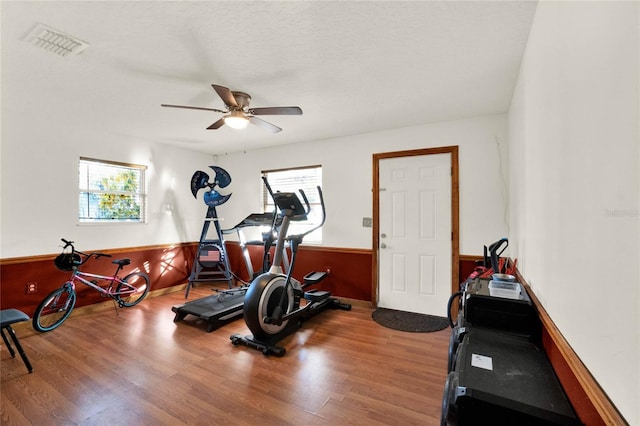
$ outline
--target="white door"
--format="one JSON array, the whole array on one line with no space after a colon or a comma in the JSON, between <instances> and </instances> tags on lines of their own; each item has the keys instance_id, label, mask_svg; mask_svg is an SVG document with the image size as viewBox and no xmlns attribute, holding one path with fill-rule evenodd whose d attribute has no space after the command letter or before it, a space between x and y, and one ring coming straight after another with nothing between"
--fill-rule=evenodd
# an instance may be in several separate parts
<instances>
[{"instance_id":1,"label":"white door","mask_svg":"<svg viewBox=\"0 0 640 426\"><path fill-rule=\"evenodd\" d=\"M379 307L446 317L446 306L451 293L452 269L451 176L451 153L381 159L379 163L379 294Z\"/></svg>"}]
</instances>

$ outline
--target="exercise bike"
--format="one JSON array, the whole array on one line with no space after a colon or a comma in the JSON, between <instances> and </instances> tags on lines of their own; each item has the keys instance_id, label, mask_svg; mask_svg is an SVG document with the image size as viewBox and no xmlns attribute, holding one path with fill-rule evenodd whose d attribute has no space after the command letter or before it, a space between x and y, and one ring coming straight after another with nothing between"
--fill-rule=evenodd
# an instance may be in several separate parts
<instances>
[{"instance_id":1,"label":"exercise bike","mask_svg":"<svg viewBox=\"0 0 640 426\"><path fill-rule=\"evenodd\" d=\"M295 192L278 192L273 194L274 200L281 213L282 222L276 245L274 261L268 272L258 276L251 284L245 295L244 302L244 319L252 335L246 336L235 334L229 337L233 345L245 345L261 351L265 355L285 356L286 351L284 347L276 345L280 340L298 330L306 319L328 308L350 310L352 305L343 303L332 297L329 291L316 290L304 291L309 286L317 284L327 276L327 272L310 272L304 278L302 283L292 277L298 249L305 236L318 229L324 224L326 215L324 201L321 188L317 187L322 214L320 224L301 234L286 236L291 221L305 221L311 210L309 202L303 190L299 190L305 205L305 207ZM280 265L286 242L290 245L291 257L286 275ZM305 299L307 303L301 306L301 299Z\"/></svg>"}]
</instances>

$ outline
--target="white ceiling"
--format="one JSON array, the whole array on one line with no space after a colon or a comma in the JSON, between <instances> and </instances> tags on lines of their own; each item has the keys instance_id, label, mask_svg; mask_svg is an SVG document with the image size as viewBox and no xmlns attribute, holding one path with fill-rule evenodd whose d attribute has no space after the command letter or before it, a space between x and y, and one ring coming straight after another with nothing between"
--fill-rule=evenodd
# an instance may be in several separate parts
<instances>
[{"instance_id":1,"label":"white ceiling","mask_svg":"<svg viewBox=\"0 0 640 426\"><path fill-rule=\"evenodd\" d=\"M159 142L215 154L334 137L507 111L537 3L518 1L483 2L431 1L285 1L197 1L147 1L11 2L0 2L2 17L2 119L29 117L29 126L45 125L52 119L68 121L70 128L81 122L123 138ZM300 105L303 116L261 116L285 130L274 134L252 125L240 132L225 126L217 130L205 129L223 115L213 112L159 107L161 103L223 108L223 103L211 87L213 83L251 94L253 107ZM90 46L74 58L63 58L24 42L25 35L39 22L88 42Z\"/></svg>"}]
</instances>

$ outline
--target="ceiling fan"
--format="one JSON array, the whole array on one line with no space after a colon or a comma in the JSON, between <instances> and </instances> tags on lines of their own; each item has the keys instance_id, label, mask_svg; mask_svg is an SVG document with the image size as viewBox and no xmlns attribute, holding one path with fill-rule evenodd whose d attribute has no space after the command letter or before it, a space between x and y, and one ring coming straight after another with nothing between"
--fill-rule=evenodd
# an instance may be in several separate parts
<instances>
[{"instance_id":1,"label":"ceiling fan","mask_svg":"<svg viewBox=\"0 0 640 426\"><path fill-rule=\"evenodd\" d=\"M225 110L203 107L161 104L162 107L167 107L191 109L212 111L227 114L206 128L209 129L217 129L226 124L230 127L237 129L242 129L249 123L259 126L274 133L281 132L281 128L257 117L259 115L302 115L302 109L296 106L251 108L249 106L251 98L249 94L238 91L234 91L222 86L212 84L213 88L223 101L227 109Z\"/></svg>"}]
</instances>

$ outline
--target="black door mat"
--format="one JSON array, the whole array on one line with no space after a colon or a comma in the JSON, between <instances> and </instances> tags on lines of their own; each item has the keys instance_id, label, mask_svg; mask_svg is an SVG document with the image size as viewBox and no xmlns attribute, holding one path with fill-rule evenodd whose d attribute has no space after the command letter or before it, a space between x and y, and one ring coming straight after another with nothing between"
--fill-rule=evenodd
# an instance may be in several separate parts
<instances>
[{"instance_id":1,"label":"black door mat","mask_svg":"<svg viewBox=\"0 0 640 426\"><path fill-rule=\"evenodd\" d=\"M372 314L373 320L379 324L385 327L401 331L412 332L432 332L441 330L449 327L449 322L447 318L423 314L395 310L383 308L378 308Z\"/></svg>"}]
</instances>

